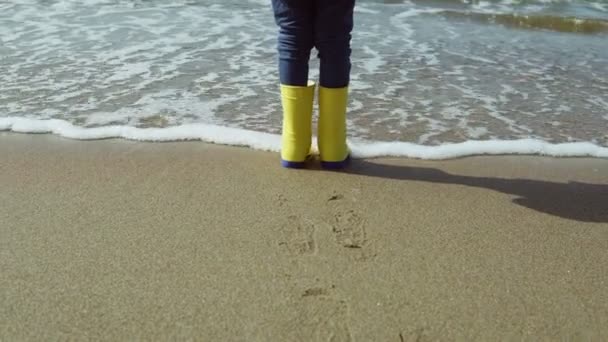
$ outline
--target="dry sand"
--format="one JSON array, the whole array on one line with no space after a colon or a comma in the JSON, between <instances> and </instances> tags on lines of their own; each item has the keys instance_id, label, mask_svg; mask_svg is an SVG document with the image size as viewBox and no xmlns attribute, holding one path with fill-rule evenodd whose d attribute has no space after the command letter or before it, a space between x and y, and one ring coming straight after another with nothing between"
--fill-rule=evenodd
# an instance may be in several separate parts
<instances>
[{"instance_id":1,"label":"dry sand","mask_svg":"<svg viewBox=\"0 0 608 342\"><path fill-rule=\"evenodd\" d=\"M83 142L52 137L1 133L0 138L0 341L111 340L304 341L547 340L605 340L608 336L608 160L529 157L478 157L436 162L401 159L356 160L349 173L280 169L276 154L198 143L140 143L118 140Z\"/></svg>"}]
</instances>

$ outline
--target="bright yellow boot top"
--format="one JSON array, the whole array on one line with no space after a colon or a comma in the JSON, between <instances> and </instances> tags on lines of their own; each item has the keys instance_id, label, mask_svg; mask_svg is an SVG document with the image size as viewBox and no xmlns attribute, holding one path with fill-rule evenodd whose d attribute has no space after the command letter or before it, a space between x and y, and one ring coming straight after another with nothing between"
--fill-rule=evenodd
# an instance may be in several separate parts
<instances>
[{"instance_id":1,"label":"bright yellow boot top","mask_svg":"<svg viewBox=\"0 0 608 342\"><path fill-rule=\"evenodd\" d=\"M348 98L348 87L340 88L329 88L319 87L319 111L318 134L318 144L321 160L330 167L332 163L338 164L345 161L348 157L349 153L346 141L346 113Z\"/></svg>"},{"instance_id":2,"label":"bright yellow boot top","mask_svg":"<svg viewBox=\"0 0 608 342\"><path fill-rule=\"evenodd\" d=\"M305 162L310 152L312 131L312 116L315 84L311 82L307 87L295 86L281 85L281 94L283 110L282 142L281 151L281 157L283 165L287 167L302 167L298 164Z\"/></svg>"}]
</instances>

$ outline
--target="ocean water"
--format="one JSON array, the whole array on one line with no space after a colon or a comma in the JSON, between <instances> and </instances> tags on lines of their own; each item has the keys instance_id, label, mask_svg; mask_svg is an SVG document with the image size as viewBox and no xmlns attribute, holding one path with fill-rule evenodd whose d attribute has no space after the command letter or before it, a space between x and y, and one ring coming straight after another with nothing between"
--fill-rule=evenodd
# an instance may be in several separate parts
<instances>
[{"instance_id":1,"label":"ocean water","mask_svg":"<svg viewBox=\"0 0 608 342\"><path fill-rule=\"evenodd\" d=\"M353 67L348 121L349 137L355 156L393 155L426 158L444 158L474 154L533 153L561 156L587 156L608 157L608 0L496 0L492 1L458 0L358 0L353 35ZM276 151L280 148L281 113L276 65L276 32L269 0L0 0L0 129L21 132L49 132L76 139L123 138L156 141L196 139ZM316 79L318 62L313 52L311 78Z\"/></svg>"}]
</instances>

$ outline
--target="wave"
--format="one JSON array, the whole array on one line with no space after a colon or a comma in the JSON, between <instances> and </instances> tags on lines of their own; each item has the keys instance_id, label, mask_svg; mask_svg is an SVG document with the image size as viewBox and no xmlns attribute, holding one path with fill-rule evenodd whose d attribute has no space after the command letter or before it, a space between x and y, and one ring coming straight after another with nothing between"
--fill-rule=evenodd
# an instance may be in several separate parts
<instances>
[{"instance_id":1,"label":"wave","mask_svg":"<svg viewBox=\"0 0 608 342\"><path fill-rule=\"evenodd\" d=\"M56 119L46 120L12 117L0 118L0 131L7 131L19 133L49 133L72 139L85 140L94 140L116 138L140 141L158 142L179 141L200 141L217 144L248 147L256 150L278 152L280 148L280 135L206 124L190 124L165 128L138 128L130 126L108 126L89 128L75 126L66 121ZM588 142L576 142L555 144L533 139L522 139L518 140L502 140L470 141L432 146L427 146L403 142L348 141L354 158L395 157L402 157L433 160L450 159L476 155L506 155L510 154L527 155L539 155L557 157L585 157L608 158L608 148Z\"/></svg>"},{"instance_id":2,"label":"wave","mask_svg":"<svg viewBox=\"0 0 608 342\"><path fill-rule=\"evenodd\" d=\"M608 32L608 21L602 19L598 19L571 17L565 17L550 15L546 15L506 13L487 13L468 11L470 12L447 10L439 12L447 18L456 19L468 19L479 22L505 25L505 26L524 29L538 29L555 31L560 32L594 34Z\"/></svg>"},{"instance_id":3,"label":"wave","mask_svg":"<svg viewBox=\"0 0 608 342\"><path fill-rule=\"evenodd\" d=\"M604 5L607 3L605 1L583 0L434 0L434 2L439 2L456 4L463 5L476 5L495 4L515 6L540 5L544 5L577 4L582 4L592 6L597 5ZM428 2L425 0L411 0L415 3L423 3Z\"/></svg>"}]
</instances>

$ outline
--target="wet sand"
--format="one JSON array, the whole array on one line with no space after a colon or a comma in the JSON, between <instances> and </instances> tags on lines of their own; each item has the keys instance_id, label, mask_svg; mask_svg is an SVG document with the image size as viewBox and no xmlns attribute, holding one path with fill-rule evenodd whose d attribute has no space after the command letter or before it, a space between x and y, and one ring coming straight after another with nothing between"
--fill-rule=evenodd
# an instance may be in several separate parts
<instances>
[{"instance_id":1,"label":"wet sand","mask_svg":"<svg viewBox=\"0 0 608 342\"><path fill-rule=\"evenodd\" d=\"M142 340L289 341L562 340L602 340L608 331L608 159L561 159L516 156L467 158L445 161L394 159L357 160L347 174L313 170L299 171L280 169L276 154L200 143L141 143L119 140L80 142L49 136L0 133L0 340Z\"/></svg>"}]
</instances>

